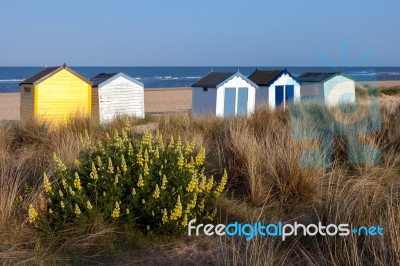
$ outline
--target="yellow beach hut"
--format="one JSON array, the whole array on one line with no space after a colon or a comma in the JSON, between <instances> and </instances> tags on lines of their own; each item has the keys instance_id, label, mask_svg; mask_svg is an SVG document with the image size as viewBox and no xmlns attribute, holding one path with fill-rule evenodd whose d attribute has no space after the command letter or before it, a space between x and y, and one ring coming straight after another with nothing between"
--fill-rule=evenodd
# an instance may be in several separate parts
<instances>
[{"instance_id":1,"label":"yellow beach hut","mask_svg":"<svg viewBox=\"0 0 400 266\"><path fill-rule=\"evenodd\" d=\"M91 109L91 82L87 80L65 65L58 67L47 67L30 77L20 83L21 96L20 117L22 121L35 117L41 120L56 122L61 122L76 114L90 115Z\"/></svg>"}]
</instances>

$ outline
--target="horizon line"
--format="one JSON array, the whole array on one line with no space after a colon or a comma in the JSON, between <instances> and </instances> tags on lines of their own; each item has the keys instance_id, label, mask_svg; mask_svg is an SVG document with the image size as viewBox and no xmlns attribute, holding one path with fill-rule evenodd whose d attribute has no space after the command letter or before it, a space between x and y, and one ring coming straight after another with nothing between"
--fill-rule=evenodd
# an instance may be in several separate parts
<instances>
[{"instance_id":1,"label":"horizon line","mask_svg":"<svg viewBox=\"0 0 400 266\"><path fill-rule=\"evenodd\" d=\"M245 68L256 67L266 67L271 68L275 67L279 68L286 67L307 67L330 68L363 68L384 67L400 67L400 65L386 65L354 66L349 65L347 66L327 66L309 65L311 66L303 65L270 65L272 66L264 65L197 65L188 66L180 65L153 65L149 66L129 65L67 65L73 67L134 67L149 68L160 67L165 68L163 67L180 68L187 67L191 68L204 67L241 67ZM16 65L15 66L9 65L0 65L1 68L8 67L52 67L53 65Z\"/></svg>"}]
</instances>

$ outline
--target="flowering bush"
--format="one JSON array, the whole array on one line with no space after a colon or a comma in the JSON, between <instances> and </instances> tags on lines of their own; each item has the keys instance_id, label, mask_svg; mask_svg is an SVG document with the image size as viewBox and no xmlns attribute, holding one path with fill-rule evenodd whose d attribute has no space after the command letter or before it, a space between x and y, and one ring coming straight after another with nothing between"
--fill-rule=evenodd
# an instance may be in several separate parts
<instances>
[{"instance_id":1,"label":"flowering bush","mask_svg":"<svg viewBox=\"0 0 400 266\"><path fill-rule=\"evenodd\" d=\"M226 171L219 183L215 181L213 176L207 177L204 172L205 149L201 147L196 154L194 141L185 143L178 139L171 137L167 146L158 132L155 137L148 132L144 132L141 142L129 133L129 126L120 132L116 131L111 138L108 134L105 141L94 144L87 134L82 139L84 146L80 155L73 165L65 166L61 160L54 155L54 164L55 172L51 179L45 173L43 179L43 185L48 201L47 213L38 213L31 205L29 211L30 222L36 222L41 219L49 222L51 226L57 229L61 229L74 222L96 218L100 215L111 222L126 222L133 223L143 229L166 233L184 230L189 220L194 219L198 221L213 220L217 210L212 209L215 200L224 190L227 180Z\"/></svg>"}]
</instances>

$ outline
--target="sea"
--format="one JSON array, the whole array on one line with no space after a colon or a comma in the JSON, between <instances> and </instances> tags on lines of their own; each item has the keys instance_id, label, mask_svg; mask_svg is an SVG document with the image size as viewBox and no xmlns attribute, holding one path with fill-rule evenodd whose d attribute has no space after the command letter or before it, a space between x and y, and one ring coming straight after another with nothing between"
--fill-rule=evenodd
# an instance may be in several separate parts
<instances>
[{"instance_id":1,"label":"sea","mask_svg":"<svg viewBox=\"0 0 400 266\"><path fill-rule=\"evenodd\" d=\"M225 67L221 66L193 67L99 67L84 67L80 66L76 67L71 66L74 70L84 77L89 79L100 73L106 73L123 72L142 82L146 88L188 87L202 77L212 71L224 71L235 72L239 71L245 75L249 75L257 69L262 70L268 70L283 69L286 67L267 67L263 66L245 67ZM341 68L331 67L297 67L287 67L287 70L295 76L301 75L306 72L334 72L341 71L357 81L400 80L400 67L345 67ZM44 67L0 67L0 93L4 93L19 92L18 84L25 79L40 71Z\"/></svg>"}]
</instances>

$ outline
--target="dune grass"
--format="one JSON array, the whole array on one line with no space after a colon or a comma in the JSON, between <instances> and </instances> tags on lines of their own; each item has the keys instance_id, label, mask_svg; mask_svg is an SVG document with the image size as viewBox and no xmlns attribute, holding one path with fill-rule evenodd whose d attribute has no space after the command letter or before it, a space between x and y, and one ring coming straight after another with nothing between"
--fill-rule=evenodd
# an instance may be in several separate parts
<instances>
[{"instance_id":1,"label":"dune grass","mask_svg":"<svg viewBox=\"0 0 400 266\"><path fill-rule=\"evenodd\" d=\"M225 119L210 117L195 119L186 114L170 114L145 120L130 118L133 129L150 121L157 124L160 131L166 137L179 135L206 147L206 173L219 176L225 168L229 174L228 192L216 203L219 210L217 222L296 221L306 223L348 223L356 225L381 225L385 231L385 237L293 237L284 242L277 238L256 238L249 242L240 238L207 238L208 248L218 253L212 259L212 264L231 265L277 265L281 264L318 265L394 265L400 264L400 110L391 113L382 107L375 111L376 119L381 118L382 128L377 132L361 134L356 139L362 144L370 144L380 149L381 157L378 164L349 164L347 160L349 146L345 137L333 137L332 168L302 168L298 163L302 151L321 147L318 140L299 141L310 134L345 133L347 129L328 119L327 112L337 112L316 104L295 106L288 110L271 110L261 107L249 118L240 117ZM72 162L81 149L79 137L85 130L95 139L103 139L106 133L124 126L123 118L116 119L113 123L102 125L86 117L73 118L64 125L55 128L33 120L25 123L0 123L0 259L3 264L62 264L175 263L193 263L189 255L182 255L176 247L194 245L195 238L185 243L186 236L163 237L154 235L145 235L130 227L112 227L102 221L101 217L93 223L78 225L74 228L55 233L39 231L28 223L27 210L30 203L42 201L42 191L40 187L43 171L51 172L51 159L54 152L65 162ZM197 245L197 260L210 255L209 251ZM373 117L358 123L357 130L361 130L375 121ZM319 114L317 120L307 116L307 109ZM356 151L367 159L371 155L370 150ZM307 127L299 127L298 123L306 121ZM299 134L295 139L293 133Z\"/></svg>"}]
</instances>

